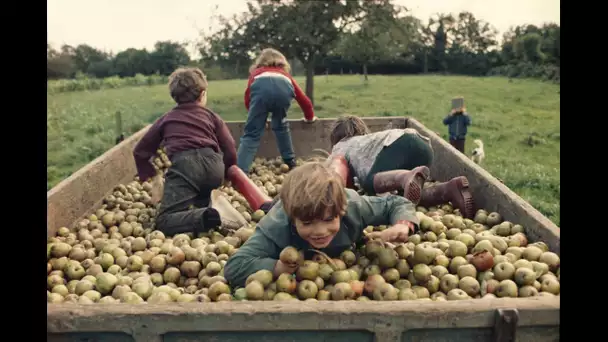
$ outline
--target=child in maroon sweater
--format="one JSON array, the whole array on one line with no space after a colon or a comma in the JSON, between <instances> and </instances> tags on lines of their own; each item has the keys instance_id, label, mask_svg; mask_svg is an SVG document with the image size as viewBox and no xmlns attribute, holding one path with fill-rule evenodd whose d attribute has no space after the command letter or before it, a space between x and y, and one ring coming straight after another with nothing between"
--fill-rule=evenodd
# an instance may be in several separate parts
<instances>
[{"instance_id":1,"label":"child in maroon sweater","mask_svg":"<svg viewBox=\"0 0 608 342\"><path fill-rule=\"evenodd\" d=\"M250 74L245 95L245 105L248 111L248 115L237 153L237 163L244 173L248 172L259 147L261 137L265 127L268 113L272 113L271 126L275 136L280 154L284 162L291 168L295 167L295 158L288 121L285 117L294 97L302 109L307 122L312 122L316 120L312 104L308 97L304 94L290 74L290 66L283 54L273 49L264 49L250 70Z\"/></svg>"},{"instance_id":2,"label":"child in maroon sweater","mask_svg":"<svg viewBox=\"0 0 608 342\"><path fill-rule=\"evenodd\" d=\"M196 234L219 226L221 222L218 211L209 207L211 191L221 186L230 166L236 165L236 152L234 140L224 121L216 114L205 107L207 100L207 81L202 71L197 68L179 68L169 78L170 94L178 105L157 120L138 143L133 152L140 181L149 181L153 182L152 201L158 201L163 187L163 176L157 174L150 161L162 143L172 163L165 176L162 201L156 221L156 228L168 235L189 232Z\"/></svg>"}]
</instances>

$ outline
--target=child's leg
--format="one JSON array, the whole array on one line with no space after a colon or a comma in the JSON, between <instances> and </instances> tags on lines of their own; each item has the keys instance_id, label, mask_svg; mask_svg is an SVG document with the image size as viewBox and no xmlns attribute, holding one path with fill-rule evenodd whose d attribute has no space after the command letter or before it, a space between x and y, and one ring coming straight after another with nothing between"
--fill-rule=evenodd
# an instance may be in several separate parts
<instances>
[{"instance_id":1,"label":"child's leg","mask_svg":"<svg viewBox=\"0 0 608 342\"><path fill-rule=\"evenodd\" d=\"M454 207L460 210L461 214L466 218L472 219L475 213L474 202L469 189L469 183L467 178L463 176L452 178L447 182L437 184L423 189L421 199L418 204L427 208L433 206L444 204L451 202Z\"/></svg>"},{"instance_id":2,"label":"child's leg","mask_svg":"<svg viewBox=\"0 0 608 342\"><path fill-rule=\"evenodd\" d=\"M275 136L280 154L284 162L292 168L295 167L295 155L293 147L289 124L287 121L287 112L289 108L289 101L287 104L279 105L272 111L271 126Z\"/></svg>"},{"instance_id":3,"label":"child's leg","mask_svg":"<svg viewBox=\"0 0 608 342\"><path fill-rule=\"evenodd\" d=\"M245 198L252 210L264 209L261 207L266 203L270 203L272 199L259 189L257 185L238 167L233 165L227 170L227 179L231 182L233 187Z\"/></svg>"},{"instance_id":4,"label":"child's leg","mask_svg":"<svg viewBox=\"0 0 608 342\"><path fill-rule=\"evenodd\" d=\"M266 202L259 208L264 211L265 214L267 214L276 204L280 199L280 198L281 197L277 196L271 201Z\"/></svg>"},{"instance_id":5,"label":"child's leg","mask_svg":"<svg viewBox=\"0 0 608 342\"><path fill-rule=\"evenodd\" d=\"M224 168L222 156L209 149L198 149L184 152L173 158L172 165L165 176L164 192L156 223L157 229L170 236L180 233L192 232L197 233L207 231L220 225L221 223L218 212L212 208L208 208L211 191L220 186L223 181ZM204 206L198 209L194 206Z\"/></svg>"},{"instance_id":6,"label":"child's leg","mask_svg":"<svg viewBox=\"0 0 608 342\"><path fill-rule=\"evenodd\" d=\"M424 182L430 177L430 172L428 168L432 163L433 153L429 143L417 134L406 133L390 145L383 148L371 168L367 178L362 185L367 194L372 194L388 192L396 190L403 190L404 196L414 203L418 203Z\"/></svg>"},{"instance_id":7,"label":"child's leg","mask_svg":"<svg viewBox=\"0 0 608 342\"><path fill-rule=\"evenodd\" d=\"M460 152L464 154L464 146L465 140L463 139L450 139L450 144L456 149Z\"/></svg>"},{"instance_id":8,"label":"child's leg","mask_svg":"<svg viewBox=\"0 0 608 342\"><path fill-rule=\"evenodd\" d=\"M240 140L237 152L237 165L247 174L254 159L259 147L261 137L264 131L268 112L266 104L259 94L254 93L254 89L252 86L252 95L250 107L245 125L243 134Z\"/></svg>"},{"instance_id":9,"label":"child's leg","mask_svg":"<svg viewBox=\"0 0 608 342\"><path fill-rule=\"evenodd\" d=\"M347 160L344 155L339 154L331 155L328 159L327 164L328 162L328 167L338 174L341 178L345 187L349 188L353 188L353 180L351 176L352 172L351 171L350 166Z\"/></svg>"},{"instance_id":10,"label":"child's leg","mask_svg":"<svg viewBox=\"0 0 608 342\"><path fill-rule=\"evenodd\" d=\"M459 150L461 153L465 154L465 144L466 138L464 138L459 141Z\"/></svg>"}]
</instances>

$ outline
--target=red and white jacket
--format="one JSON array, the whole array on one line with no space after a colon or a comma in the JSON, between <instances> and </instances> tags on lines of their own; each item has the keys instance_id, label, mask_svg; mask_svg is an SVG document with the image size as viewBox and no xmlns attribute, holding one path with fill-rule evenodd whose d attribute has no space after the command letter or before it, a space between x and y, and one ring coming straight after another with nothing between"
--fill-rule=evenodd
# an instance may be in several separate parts
<instances>
[{"instance_id":1,"label":"red and white jacket","mask_svg":"<svg viewBox=\"0 0 608 342\"><path fill-rule=\"evenodd\" d=\"M293 85L294 88L295 98L302 110L304 114L305 119L309 121L314 118L314 111L312 103L310 100L301 89L291 75L283 69L279 67L263 67L256 69L252 72L249 77L247 86L244 97L245 106L247 110L249 110L250 102L250 87L254 81L257 76L263 73L270 73L275 74L279 77L285 77L289 79Z\"/></svg>"}]
</instances>

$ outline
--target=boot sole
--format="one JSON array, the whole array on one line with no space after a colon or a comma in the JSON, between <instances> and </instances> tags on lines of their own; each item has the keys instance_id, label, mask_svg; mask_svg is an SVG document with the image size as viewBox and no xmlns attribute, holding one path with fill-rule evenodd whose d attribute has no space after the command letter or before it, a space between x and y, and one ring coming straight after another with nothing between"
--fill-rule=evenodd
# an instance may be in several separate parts
<instances>
[{"instance_id":1,"label":"boot sole","mask_svg":"<svg viewBox=\"0 0 608 342\"><path fill-rule=\"evenodd\" d=\"M456 188L458 189L462 196L463 200L463 206L464 210L461 214L466 218L473 219L475 211L473 198L470 192L468 179L465 177L459 177L454 180Z\"/></svg>"},{"instance_id":2,"label":"boot sole","mask_svg":"<svg viewBox=\"0 0 608 342\"><path fill-rule=\"evenodd\" d=\"M411 201L414 205L418 205L420 201L423 187L425 182L430 176L430 171L428 167L422 166L424 167L418 167L413 170L414 174L410 181L404 184L404 197Z\"/></svg>"}]
</instances>

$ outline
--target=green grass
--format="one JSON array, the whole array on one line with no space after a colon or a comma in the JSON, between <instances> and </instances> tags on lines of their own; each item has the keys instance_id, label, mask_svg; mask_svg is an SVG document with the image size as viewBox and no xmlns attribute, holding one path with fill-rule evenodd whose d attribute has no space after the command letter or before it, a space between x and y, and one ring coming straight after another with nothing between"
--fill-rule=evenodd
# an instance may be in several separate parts
<instances>
[{"instance_id":1,"label":"green grass","mask_svg":"<svg viewBox=\"0 0 608 342\"><path fill-rule=\"evenodd\" d=\"M559 86L532 80L509 80L505 78L478 78L455 76L370 76L369 85L364 86L358 76L316 76L315 81L316 114L320 117L332 117L346 112L362 116L412 116L447 139L447 129L441 122L448 110L451 96L464 95L473 122L468 135L466 151L473 149L472 139L480 138L484 141L486 152L485 168L557 224L560 222L560 105ZM47 157L47 188L51 187L113 146L115 137L114 116L117 111L123 112L124 132L131 134L153 121L174 105L165 86L152 86L47 95L47 132L48 136ZM244 80L211 81L209 92L209 106L226 120L242 120L247 116L243 104ZM302 117L302 112L295 101L289 115L292 119ZM536 143L533 147L526 143L532 134ZM304 87L304 79L298 76L297 81Z\"/></svg>"}]
</instances>

